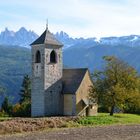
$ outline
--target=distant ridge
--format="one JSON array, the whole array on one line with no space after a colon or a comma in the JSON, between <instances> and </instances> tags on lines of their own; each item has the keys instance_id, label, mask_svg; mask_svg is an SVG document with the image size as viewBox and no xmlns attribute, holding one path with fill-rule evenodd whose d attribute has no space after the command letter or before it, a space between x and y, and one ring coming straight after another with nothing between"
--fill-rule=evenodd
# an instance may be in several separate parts
<instances>
[{"instance_id":1,"label":"distant ridge","mask_svg":"<svg viewBox=\"0 0 140 140\"><path fill-rule=\"evenodd\" d=\"M16 45L25 47L29 47L29 44L33 42L38 36L36 33L30 30L29 31L23 27L22 27L16 32L12 31L7 28L5 28L5 30L0 33L0 45Z\"/></svg>"},{"instance_id":2,"label":"distant ridge","mask_svg":"<svg viewBox=\"0 0 140 140\"><path fill-rule=\"evenodd\" d=\"M64 49L68 48L77 44L77 47L79 44L83 46L87 46L88 43L88 47L95 45L103 45L112 46L116 46L120 45L130 47L140 47L140 35L132 35L117 37L105 37L99 39L99 41L96 37L86 38L78 37L80 38L73 38L71 37L66 33L62 31L61 32L57 32L55 35L56 38L64 44ZM14 45L26 47L29 47L30 44L38 38L38 36L35 32L30 30L28 31L26 28L22 27L16 32L12 31L7 28L5 28L5 30L0 33L0 45Z\"/></svg>"}]
</instances>

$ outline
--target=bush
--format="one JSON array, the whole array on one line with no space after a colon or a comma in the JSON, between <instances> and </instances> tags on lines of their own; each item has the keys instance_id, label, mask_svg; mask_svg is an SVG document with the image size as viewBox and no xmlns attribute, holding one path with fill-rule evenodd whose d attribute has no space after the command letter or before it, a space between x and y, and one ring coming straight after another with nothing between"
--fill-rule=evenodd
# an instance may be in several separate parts
<instances>
[{"instance_id":1,"label":"bush","mask_svg":"<svg viewBox=\"0 0 140 140\"><path fill-rule=\"evenodd\" d=\"M130 104L130 103L126 105L124 110L126 114L127 113L138 114L140 114L140 105Z\"/></svg>"},{"instance_id":2,"label":"bush","mask_svg":"<svg viewBox=\"0 0 140 140\"><path fill-rule=\"evenodd\" d=\"M30 117L31 115L31 103L29 102L24 102L21 104L17 103L13 108L12 116L17 117Z\"/></svg>"},{"instance_id":3,"label":"bush","mask_svg":"<svg viewBox=\"0 0 140 140\"><path fill-rule=\"evenodd\" d=\"M9 116L3 109L0 113L0 117L9 117Z\"/></svg>"},{"instance_id":4,"label":"bush","mask_svg":"<svg viewBox=\"0 0 140 140\"><path fill-rule=\"evenodd\" d=\"M98 112L107 113L109 112L109 109L105 106L99 106L98 108Z\"/></svg>"},{"instance_id":5,"label":"bush","mask_svg":"<svg viewBox=\"0 0 140 140\"><path fill-rule=\"evenodd\" d=\"M5 112L7 114L10 116L11 116L13 107L11 103L9 102L9 98L6 96L1 106L1 111Z\"/></svg>"}]
</instances>

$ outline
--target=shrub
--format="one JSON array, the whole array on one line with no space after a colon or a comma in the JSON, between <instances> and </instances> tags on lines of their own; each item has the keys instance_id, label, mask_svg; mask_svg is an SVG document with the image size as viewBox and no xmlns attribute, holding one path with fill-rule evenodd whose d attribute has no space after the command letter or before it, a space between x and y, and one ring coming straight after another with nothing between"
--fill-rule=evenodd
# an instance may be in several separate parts
<instances>
[{"instance_id":1,"label":"shrub","mask_svg":"<svg viewBox=\"0 0 140 140\"><path fill-rule=\"evenodd\" d=\"M17 103L13 108L12 116L13 115L15 117L30 117L31 115L31 103L29 102L24 102L21 104Z\"/></svg>"},{"instance_id":2,"label":"shrub","mask_svg":"<svg viewBox=\"0 0 140 140\"><path fill-rule=\"evenodd\" d=\"M12 105L9 101L8 97L6 96L4 99L3 104L2 102L1 110L10 116L11 116L12 112L13 105L12 107Z\"/></svg>"},{"instance_id":3,"label":"shrub","mask_svg":"<svg viewBox=\"0 0 140 140\"><path fill-rule=\"evenodd\" d=\"M9 117L9 116L3 109L0 113L0 117Z\"/></svg>"}]
</instances>

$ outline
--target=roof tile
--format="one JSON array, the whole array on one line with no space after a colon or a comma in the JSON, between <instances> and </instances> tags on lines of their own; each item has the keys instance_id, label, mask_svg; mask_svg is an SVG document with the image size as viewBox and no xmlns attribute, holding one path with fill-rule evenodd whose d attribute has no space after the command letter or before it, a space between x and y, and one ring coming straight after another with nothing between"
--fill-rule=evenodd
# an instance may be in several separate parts
<instances>
[{"instance_id":1,"label":"roof tile","mask_svg":"<svg viewBox=\"0 0 140 140\"><path fill-rule=\"evenodd\" d=\"M88 69L86 68L81 68L77 69L63 69L63 79L62 77L63 85L63 93L66 94L75 94L75 93L79 87L84 77L86 72Z\"/></svg>"},{"instance_id":2,"label":"roof tile","mask_svg":"<svg viewBox=\"0 0 140 140\"><path fill-rule=\"evenodd\" d=\"M55 37L49 30L45 30L41 36L34 41L31 45L44 44L55 45L59 46L63 46L63 44L58 41Z\"/></svg>"}]
</instances>

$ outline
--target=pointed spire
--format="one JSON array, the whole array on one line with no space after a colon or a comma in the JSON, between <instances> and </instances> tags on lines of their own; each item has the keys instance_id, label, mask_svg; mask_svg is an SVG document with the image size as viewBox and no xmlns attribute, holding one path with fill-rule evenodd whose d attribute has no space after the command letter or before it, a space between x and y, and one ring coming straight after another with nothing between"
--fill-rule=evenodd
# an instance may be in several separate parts
<instances>
[{"instance_id":1,"label":"pointed spire","mask_svg":"<svg viewBox=\"0 0 140 140\"><path fill-rule=\"evenodd\" d=\"M47 40L48 27L48 19L46 19L46 31L45 40Z\"/></svg>"},{"instance_id":2,"label":"pointed spire","mask_svg":"<svg viewBox=\"0 0 140 140\"><path fill-rule=\"evenodd\" d=\"M34 41L31 45L44 44L49 44L50 46L50 44L62 47L64 45L62 43L58 41L55 37L48 29L48 18L46 21L46 29L40 37Z\"/></svg>"},{"instance_id":3,"label":"pointed spire","mask_svg":"<svg viewBox=\"0 0 140 140\"><path fill-rule=\"evenodd\" d=\"M48 18L46 21L46 33L48 30Z\"/></svg>"}]
</instances>

